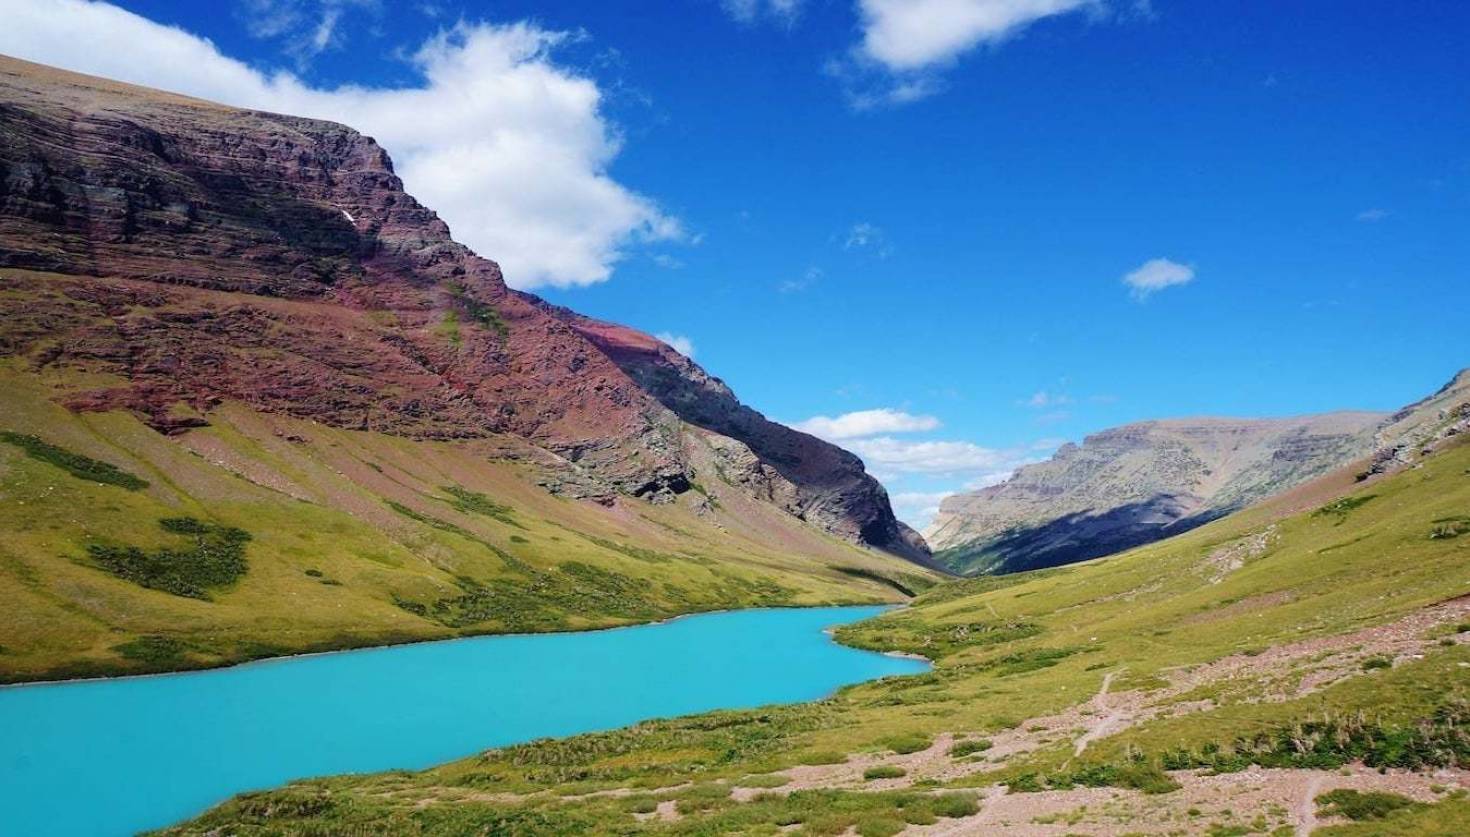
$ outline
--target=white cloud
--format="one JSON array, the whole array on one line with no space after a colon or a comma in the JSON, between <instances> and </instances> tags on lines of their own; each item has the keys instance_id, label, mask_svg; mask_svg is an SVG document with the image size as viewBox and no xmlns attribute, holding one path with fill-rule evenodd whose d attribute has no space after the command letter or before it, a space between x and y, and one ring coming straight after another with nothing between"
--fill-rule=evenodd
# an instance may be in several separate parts
<instances>
[{"instance_id":1,"label":"white cloud","mask_svg":"<svg viewBox=\"0 0 1470 837\"><path fill-rule=\"evenodd\" d=\"M883 235L881 229L871 223L860 222L855 224L849 229L844 245L844 249L862 248L882 241Z\"/></svg>"},{"instance_id":2,"label":"white cloud","mask_svg":"<svg viewBox=\"0 0 1470 837\"><path fill-rule=\"evenodd\" d=\"M817 416L792 425L797 429L828 440L846 440L888 433L919 432L937 429L941 423L933 416L911 414L901 411L885 408L851 412L835 417Z\"/></svg>"},{"instance_id":3,"label":"white cloud","mask_svg":"<svg viewBox=\"0 0 1470 837\"><path fill-rule=\"evenodd\" d=\"M305 69L316 56L329 49L339 49L346 45L346 37L340 25L350 11L368 11L376 19L381 17L383 0L240 0L236 5L236 16L241 19L251 37L280 42L284 52L293 58L299 69Z\"/></svg>"},{"instance_id":4,"label":"white cloud","mask_svg":"<svg viewBox=\"0 0 1470 837\"><path fill-rule=\"evenodd\" d=\"M793 23L800 14L804 0L721 0L721 4L727 13L738 22L749 24L768 18L787 25Z\"/></svg>"},{"instance_id":5,"label":"white cloud","mask_svg":"<svg viewBox=\"0 0 1470 837\"><path fill-rule=\"evenodd\" d=\"M5 24L0 29L0 53L245 107L341 121L374 137L388 149L409 192L440 213L460 241L501 264L509 284L519 288L586 285L606 280L631 245L686 238L679 221L612 178L607 169L620 151L620 135L601 115L602 92L596 82L556 62L554 52L579 36L526 24L461 23L430 38L409 59L424 83L404 88L314 88L288 72L264 73L222 54L212 42L175 27L161 25L106 3L77 0L5 0Z\"/></svg>"},{"instance_id":6,"label":"white cloud","mask_svg":"<svg viewBox=\"0 0 1470 837\"><path fill-rule=\"evenodd\" d=\"M1163 258L1156 258L1146 262L1138 268L1125 275L1122 281L1131 288L1134 296L1139 299L1143 299L1158 291L1169 287L1186 284L1194 280L1196 272L1192 266L1182 264Z\"/></svg>"},{"instance_id":7,"label":"white cloud","mask_svg":"<svg viewBox=\"0 0 1470 837\"><path fill-rule=\"evenodd\" d=\"M817 267L809 267L800 278L784 280L778 287L779 292L784 294L804 291L819 282L824 275L824 271Z\"/></svg>"},{"instance_id":8,"label":"white cloud","mask_svg":"<svg viewBox=\"0 0 1470 837\"><path fill-rule=\"evenodd\" d=\"M1015 467L1024 457L1014 451L992 449L961 441L908 441L886 436L845 441L843 445L858 454L872 471L880 476L902 474L958 475L990 473Z\"/></svg>"},{"instance_id":9,"label":"white cloud","mask_svg":"<svg viewBox=\"0 0 1470 837\"><path fill-rule=\"evenodd\" d=\"M997 42L1018 32L1037 20L1097 5L1097 0L859 0L863 36L860 48L863 54L893 71L910 72L948 62L983 43Z\"/></svg>"},{"instance_id":10,"label":"white cloud","mask_svg":"<svg viewBox=\"0 0 1470 837\"><path fill-rule=\"evenodd\" d=\"M656 333L655 338L668 345L686 357L692 359L695 355L695 346L691 338L683 335L674 334L669 332Z\"/></svg>"},{"instance_id":11,"label":"white cloud","mask_svg":"<svg viewBox=\"0 0 1470 837\"><path fill-rule=\"evenodd\" d=\"M926 98L942 88L937 72L980 45L997 43L1020 32L1037 20L1086 9L1101 12L1106 0L857 0L862 36L847 58L828 64L828 73L842 80L851 104L859 109L908 103Z\"/></svg>"},{"instance_id":12,"label":"white cloud","mask_svg":"<svg viewBox=\"0 0 1470 837\"><path fill-rule=\"evenodd\" d=\"M871 252L880 259L887 259L892 253L892 247L887 241L886 235L880 227L868 222L860 222L854 224L847 232L843 245L845 250L861 250Z\"/></svg>"},{"instance_id":13,"label":"white cloud","mask_svg":"<svg viewBox=\"0 0 1470 837\"><path fill-rule=\"evenodd\" d=\"M925 529L938 512L942 501L956 492L941 491L939 492L899 492L890 495L890 502L897 517L917 529Z\"/></svg>"},{"instance_id":14,"label":"white cloud","mask_svg":"<svg viewBox=\"0 0 1470 837\"><path fill-rule=\"evenodd\" d=\"M1023 402L1027 406L1038 409L1067 405L1072 402L1071 397L1063 393L1054 393L1043 390L1035 393Z\"/></svg>"},{"instance_id":15,"label":"white cloud","mask_svg":"<svg viewBox=\"0 0 1470 837\"><path fill-rule=\"evenodd\" d=\"M1379 208L1370 208L1357 214L1356 219L1361 222L1374 223L1385 219L1391 214L1389 211Z\"/></svg>"}]
</instances>

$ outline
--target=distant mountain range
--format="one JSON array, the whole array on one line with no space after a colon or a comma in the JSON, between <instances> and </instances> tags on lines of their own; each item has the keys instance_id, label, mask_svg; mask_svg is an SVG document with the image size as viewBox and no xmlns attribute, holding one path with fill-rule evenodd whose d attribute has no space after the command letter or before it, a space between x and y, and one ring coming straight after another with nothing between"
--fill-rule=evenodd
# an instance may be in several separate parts
<instances>
[{"instance_id":1,"label":"distant mountain range","mask_svg":"<svg viewBox=\"0 0 1470 837\"><path fill-rule=\"evenodd\" d=\"M961 574L1005 573L1049 567L1104 556L1180 533L1363 458L1365 471L1394 468L1412 456L1416 445L1463 425L1470 393L1470 374L1463 372L1434 396L1392 415L1368 412L1345 412L1285 419L1176 419L1140 422L1106 430L1062 447L1049 461L1019 468L1005 483L946 498L925 536L942 564Z\"/></svg>"}]
</instances>

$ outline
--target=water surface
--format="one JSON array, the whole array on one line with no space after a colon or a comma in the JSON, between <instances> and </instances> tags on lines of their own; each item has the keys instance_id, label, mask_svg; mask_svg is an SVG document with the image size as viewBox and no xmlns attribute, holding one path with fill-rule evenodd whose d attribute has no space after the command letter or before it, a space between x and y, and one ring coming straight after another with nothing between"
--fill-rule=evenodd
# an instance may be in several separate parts
<instances>
[{"instance_id":1,"label":"water surface","mask_svg":"<svg viewBox=\"0 0 1470 837\"><path fill-rule=\"evenodd\" d=\"M431 766L498 745L622 726L642 719L821 698L842 685L883 676L924 671L927 664L847 648L834 643L822 629L876 615L880 607L748 610L688 617L665 623L595 632L465 639L268 661L213 671L0 689L0 834L120 835L175 823L243 790L270 787L301 777Z\"/></svg>"}]
</instances>

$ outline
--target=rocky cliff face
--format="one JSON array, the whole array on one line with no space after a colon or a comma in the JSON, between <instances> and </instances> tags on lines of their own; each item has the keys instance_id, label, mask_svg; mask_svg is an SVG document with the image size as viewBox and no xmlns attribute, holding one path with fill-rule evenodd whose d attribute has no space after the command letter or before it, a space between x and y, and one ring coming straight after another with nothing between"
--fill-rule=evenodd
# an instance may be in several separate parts
<instances>
[{"instance_id":1,"label":"rocky cliff face","mask_svg":"<svg viewBox=\"0 0 1470 837\"><path fill-rule=\"evenodd\" d=\"M404 192L384 149L344 125L244 111L0 58L0 292L4 292L0 355L23 358L36 369L73 372L57 398L76 411L132 410L161 432L178 434L208 421L211 409L226 401L342 427L420 438L520 437L551 453L565 473L545 484L575 496L669 499L714 476L698 472L703 452L691 450L691 438L722 454L730 483L838 536L923 561L924 542L894 519L885 492L846 451L764 420L688 359L639 332L586 320L505 287L498 266L453 241L444 222Z\"/></svg>"},{"instance_id":2,"label":"rocky cliff face","mask_svg":"<svg viewBox=\"0 0 1470 837\"><path fill-rule=\"evenodd\" d=\"M1021 468L1006 483L946 499L926 536L945 565L964 573L1008 572L1060 565L1112 553L1185 531L1366 455L1373 449L1373 434L1384 418L1383 414L1358 412L1275 420L1189 419L1144 422L1115 428L1087 437L1081 445L1066 444L1047 462Z\"/></svg>"},{"instance_id":3,"label":"rocky cliff face","mask_svg":"<svg viewBox=\"0 0 1470 837\"><path fill-rule=\"evenodd\" d=\"M720 477L800 518L850 540L871 544L919 563L932 565L923 537L893 516L885 489L865 473L863 463L852 453L812 436L771 421L758 412L740 403L728 386L667 345L632 329L583 317L568 310L546 306L599 349L640 386L685 423L714 437L711 445Z\"/></svg>"}]
</instances>

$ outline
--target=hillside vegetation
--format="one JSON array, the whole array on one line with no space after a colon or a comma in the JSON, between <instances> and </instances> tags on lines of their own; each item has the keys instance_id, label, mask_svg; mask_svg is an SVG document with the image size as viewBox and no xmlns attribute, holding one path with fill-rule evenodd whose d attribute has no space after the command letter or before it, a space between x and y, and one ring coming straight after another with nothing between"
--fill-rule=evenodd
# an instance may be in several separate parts
<instances>
[{"instance_id":1,"label":"hillside vegetation","mask_svg":"<svg viewBox=\"0 0 1470 837\"><path fill-rule=\"evenodd\" d=\"M1039 834L1098 833L1287 834L1325 825L1342 834L1463 833L1470 821L1465 795L1470 757L1470 527L1470 445L1450 443L1409 470L1359 483L1341 474L1179 536L1114 557L1052 570L947 583L920 595L911 607L840 630L840 640L867 648L925 654L937 662L933 673L856 685L820 702L645 723L627 729L503 748L427 771L316 779L233 799L170 834L757 833L876 834L1012 827Z\"/></svg>"},{"instance_id":2,"label":"hillside vegetation","mask_svg":"<svg viewBox=\"0 0 1470 837\"><path fill-rule=\"evenodd\" d=\"M844 543L724 484L713 471L703 489L661 506L625 497L598 502L555 497L540 486L534 450L514 439L427 441L335 428L225 403L212 412L208 426L163 436L126 411L76 414L54 403L54 389L78 384L76 372L38 374L9 364L0 367L0 581L0 682L196 668L284 654L482 633L570 630L646 621L683 613L736 607L895 601L932 583L933 574L899 559Z\"/></svg>"}]
</instances>

